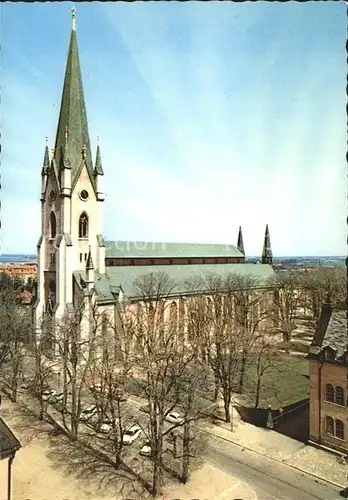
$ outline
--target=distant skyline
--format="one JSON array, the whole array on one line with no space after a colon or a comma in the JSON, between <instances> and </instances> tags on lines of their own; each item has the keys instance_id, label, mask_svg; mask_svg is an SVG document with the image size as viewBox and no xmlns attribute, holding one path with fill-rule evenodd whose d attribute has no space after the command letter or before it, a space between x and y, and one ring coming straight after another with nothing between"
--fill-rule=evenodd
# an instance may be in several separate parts
<instances>
[{"instance_id":1,"label":"distant skyline","mask_svg":"<svg viewBox=\"0 0 348 500\"><path fill-rule=\"evenodd\" d=\"M247 256L261 255L265 226L269 224L273 254L277 256L305 255L346 255L346 218L347 214L345 81L346 77L346 4L341 2L271 3L136 2L132 3L77 3L77 35L92 149L95 155L97 135L100 140L107 198L104 203L103 232L106 240L236 243L239 224L242 228ZM41 171L46 135L52 148L55 140L71 24L71 3L1 3L2 47L1 106L2 134L1 253L34 254L41 231L40 211Z\"/></svg>"}]
</instances>

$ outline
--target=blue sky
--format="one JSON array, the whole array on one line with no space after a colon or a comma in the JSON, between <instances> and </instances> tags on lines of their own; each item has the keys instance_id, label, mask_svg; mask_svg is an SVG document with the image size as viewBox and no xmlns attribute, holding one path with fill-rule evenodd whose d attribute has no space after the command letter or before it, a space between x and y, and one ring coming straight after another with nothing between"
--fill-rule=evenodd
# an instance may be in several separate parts
<instances>
[{"instance_id":1,"label":"blue sky","mask_svg":"<svg viewBox=\"0 0 348 500\"><path fill-rule=\"evenodd\" d=\"M246 254L257 255L262 251L265 224L269 223L273 250L275 255L341 255L346 253L346 223L347 208L346 177L345 52L346 18L344 2L270 3L266 2L148 3L77 3L77 31L91 141L94 151L98 134L100 139L107 196L104 206L104 237L117 240L236 243L238 226L242 224ZM55 3L1 3L2 73L1 77L2 167L2 211L1 246L4 253L34 253L40 233L40 174L46 135L53 148L58 117L71 24L71 2Z\"/></svg>"}]
</instances>

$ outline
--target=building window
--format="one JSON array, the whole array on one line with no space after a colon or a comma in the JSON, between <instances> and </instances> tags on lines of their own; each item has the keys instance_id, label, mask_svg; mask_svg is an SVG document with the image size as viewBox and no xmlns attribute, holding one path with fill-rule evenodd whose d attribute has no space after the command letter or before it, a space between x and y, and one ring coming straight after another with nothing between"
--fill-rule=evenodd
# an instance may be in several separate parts
<instances>
[{"instance_id":1,"label":"building window","mask_svg":"<svg viewBox=\"0 0 348 500\"><path fill-rule=\"evenodd\" d=\"M84 254L80 253L80 262L82 262L82 259L83 255Z\"/></svg>"},{"instance_id":2,"label":"building window","mask_svg":"<svg viewBox=\"0 0 348 500\"><path fill-rule=\"evenodd\" d=\"M337 386L335 389L335 403L339 405L344 406L344 391L342 387L341 386Z\"/></svg>"},{"instance_id":3,"label":"building window","mask_svg":"<svg viewBox=\"0 0 348 500\"><path fill-rule=\"evenodd\" d=\"M338 419L335 422L335 437L336 437L343 440L344 438L344 425L342 421Z\"/></svg>"},{"instance_id":4,"label":"building window","mask_svg":"<svg viewBox=\"0 0 348 500\"><path fill-rule=\"evenodd\" d=\"M325 397L326 401L330 402L334 402L334 388L332 384L326 384L326 388Z\"/></svg>"},{"instance_id":5,"label":"building window","mask_svg":"<svg viewBox=\"0 0 348 500\"><path fill-rule=\"evenodd\" d=\"M334 435L334 422L332 417L328 416L326 418L325 427L326 433L330 435Z\"/></svg>"},{"instance_id":6,"label":"building window","mask_svg":"<svg viewBox=\"0 0 348 500\"><path fill-rule=\"evenodd\" d=\"M56 234L56 217L53 211L50 214L50 230L51 238L55 238Z\"/></svg>"},{"instance_id":7,"label":"building window","mask_svg":"<svg viewBox=\"0 0 348 500\"><path fill-rule=\"evenodd\" d=\"M84 260L87 261L87 253L85 253L84 256Z\"/></svg>"},{"instance_id":8,"label":"building window","mask_svg":"<svg viewBox=\"0 0 348 500\"><path fill-rule=\"evenodd\" d=\"M79 238L87 238L88 236L88 217L86 213L85 212L81 214L79 221Z\"/></svg>"}]
</instances>

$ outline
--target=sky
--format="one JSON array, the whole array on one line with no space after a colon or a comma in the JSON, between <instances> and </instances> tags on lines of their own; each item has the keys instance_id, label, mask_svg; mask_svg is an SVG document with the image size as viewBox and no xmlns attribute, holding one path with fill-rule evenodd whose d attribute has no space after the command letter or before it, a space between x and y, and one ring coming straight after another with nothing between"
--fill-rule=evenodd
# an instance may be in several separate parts
<instances>
[{"instance_id":1,"label":"sky","mask_svg":"<svg viewBox=\"0 0 348 500\"><path fill-rule=\"evenodd\" d=\"M79 53L93 155L99 135L107 197L103 209L103 233L106 240L237 243L238 226L242 226L246 255L261 255L266 222L269 226L274 255L346 255L347 217L345 84L346 72L346 6L344 2L313 2L253 2L192 2L78 3L76 18ZM41 229L41 172L46 135L50 146L54 146L71 26L71 2L49 3L1 3L1 129L2 137L1 178L1 253L35 253Z\"/></svg>"}]
</instances>

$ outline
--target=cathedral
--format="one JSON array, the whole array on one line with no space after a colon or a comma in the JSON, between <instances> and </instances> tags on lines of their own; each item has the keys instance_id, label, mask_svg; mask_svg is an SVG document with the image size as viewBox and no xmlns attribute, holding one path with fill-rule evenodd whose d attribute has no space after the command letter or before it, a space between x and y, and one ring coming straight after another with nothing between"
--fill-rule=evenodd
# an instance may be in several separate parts
<instances>
[{"instance_id":1,"label":"cathedral","mask_svg":"<svg viewBox=\"0 0 348 500\"><path fill-rule=\"evenodd\" d=\"M240 227L236 246L228 244L208 244L104 241L102 234L102 216L105 197L104 190L104 177L108 171L103 169L99 141L96 147L96 155L92 157L76 34L75 8L73 9L71 33L58 123L54 149L50 150L46 140L41 176L41 235L38 242L38 285L36 302L34 308L36 326L44 315L59 321L66 312L73 309L79 296L89 297L102 311L106 306L114 308L123 297L132 302L139 300L134 283L136 279L149 273L164 272L177 284L173 293L173 300L183 300L188 291L185 287L186 280L211 273L221 276L232 274L253 276L263 282L274 276L269 231L266 227L261 263L254 264L246 263L242 232Z\"/></svg>"}]
</instances>

